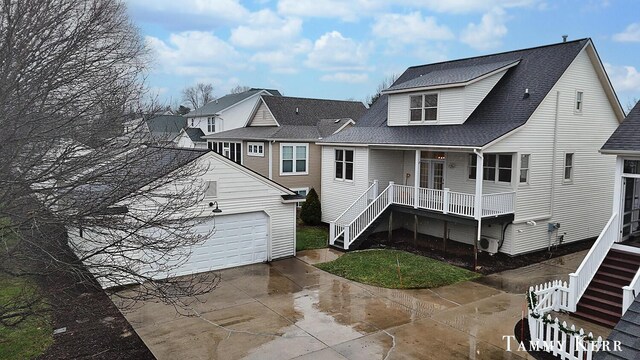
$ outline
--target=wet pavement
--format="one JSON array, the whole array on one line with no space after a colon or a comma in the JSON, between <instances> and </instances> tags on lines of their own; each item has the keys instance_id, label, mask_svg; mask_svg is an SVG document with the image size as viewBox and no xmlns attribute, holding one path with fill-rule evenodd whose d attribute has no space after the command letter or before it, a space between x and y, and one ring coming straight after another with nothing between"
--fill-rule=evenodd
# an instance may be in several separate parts
<instances>
[{"instance_id":1,"label":"wet pavement","mask_svg":"<svg viewBox=\"0 0 640 360\"><path fill-rule=\"evenodd\" d=\"M138 309L125 315L140 336L158 359L433 359L531 359L525 352L505 352L507 342L501 336L513 334L515 325L526 309L524 291L529 285L555 279L575 270L586 252L570 255L527 267L488 276L479 280L432 289L404 290L385 289L353 282L321 271L309 264L332 260L342 254L328 249L301 252L294 258L220 271L222 278L221 285L191 309L191 317L177 315L173 307L155 303L146 303Z\"/></svg>"}]
</instances>

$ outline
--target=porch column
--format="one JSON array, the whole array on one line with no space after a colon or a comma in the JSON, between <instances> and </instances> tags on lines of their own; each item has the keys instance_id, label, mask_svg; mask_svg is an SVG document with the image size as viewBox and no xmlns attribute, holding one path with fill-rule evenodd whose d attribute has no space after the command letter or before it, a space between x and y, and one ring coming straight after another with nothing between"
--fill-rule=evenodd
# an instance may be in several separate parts
<instances>
[{"instance_id":1,"label":"porch column","mask_svg":"<svg viewBox=\"0 0 640 360\"><path fill-rule=\"evenodd\" d=\"M476 271L478 265L477 261L478 251L478 244L480 240L481 236L482 216L482 204L483 182L483 155L481 151L474 151L477 157L476 170L474 208L474 215L477 221L477 234L476 238L474 242L474 271Z\"/></svg>"},{"instance_id":2,"label":"porch column","mask_svg":"<svg viewBox=\"0 0 640 360\"><path fill-rule=\"evenodd\" d=\"M420 165L421 151L416 149L415 153L414 176L414 208L416 209L418 208L419 200L419 195L420 173Z\"/></svg>"},{"instance_id":3,"label":"porch column","mask_svg":"<svg viewBox=\"0 0 640 360\"><path fill-rule=\"evenodd\" d=\"M622 176L623 172L623 168L624 160L621 156L616 156L616 163L614 183L614 191L612 213L617 213L618 215L617 221L612 225L617 227L616 228L617 237L616 242L621 241L622 237L621 230L622 232L623 212L623 199L624 191L623 186L624 180Z\"/></svg>"}]
</instances>

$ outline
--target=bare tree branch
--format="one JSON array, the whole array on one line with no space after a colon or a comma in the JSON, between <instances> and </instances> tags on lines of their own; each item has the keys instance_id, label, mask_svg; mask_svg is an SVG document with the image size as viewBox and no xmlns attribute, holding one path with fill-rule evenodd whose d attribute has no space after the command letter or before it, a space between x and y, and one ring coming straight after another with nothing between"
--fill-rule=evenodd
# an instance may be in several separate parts
<instances>
[{"instance_id":1,"label":"bare tree branch","mask_svg":"<svg viewBox=\"0 0 640 360\"><path fill-rule=\"evenodd\" d=\"M212 95L213 88L212 84L198 83L195 85L187 87L182 91L183 101L190 105L194 109L201 108L199 107L203 106L216 98Z\"/></svg>"}]
</instances>

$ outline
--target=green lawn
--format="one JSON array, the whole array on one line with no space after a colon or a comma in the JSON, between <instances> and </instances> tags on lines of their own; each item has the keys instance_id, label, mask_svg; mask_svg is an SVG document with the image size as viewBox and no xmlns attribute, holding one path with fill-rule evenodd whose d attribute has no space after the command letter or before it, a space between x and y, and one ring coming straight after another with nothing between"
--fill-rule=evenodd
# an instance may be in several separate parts
<instances>
[{"instance_id":1,"label":"green lawn","mask_svg":"<svg viewBox=\"0 0 640 360\"><path fill-rule=\"evenodd\" d=\"M49 316L45 315L39 315L30 317L15 326L4 326L0 323L0 359L6 360L31 359L40 355L52 344L53 340L52 329ZM32 296L37 296L37 289L28 279L11 277L8 275L0 273L0 308L9 305L19 299L24 295L28 298ZM0 252L16 243L16 240L10 232L5 231L6 220L0 219ZM44 304L38 306L44 306Z\"/></svg>"},{"instance_id":2,"label":"green lawn","mask_svg":"<svg viewBox=\"0 0 640 360\"><path fill-rule=\"evenodd\" d=\"M388 288L432 288L470 280L479 277L480 275L470 271L450 265L440 261L398 250L366 250L347 253L333 261L316 265L323 270L348 279L367 284Z\"/></svg>"},{"instance_id":3,"label":"green lawn","mask_svg":"<svg viewBox=\"0 0 640 360\"><path fill-rule=\"evenodd\" d=\"M304 250L313 249L324 248L328 246L328 229L324 226L304 226L298 225L297 229L296 246L296 251L300 251Z\"/></svg>"}]
</instances>

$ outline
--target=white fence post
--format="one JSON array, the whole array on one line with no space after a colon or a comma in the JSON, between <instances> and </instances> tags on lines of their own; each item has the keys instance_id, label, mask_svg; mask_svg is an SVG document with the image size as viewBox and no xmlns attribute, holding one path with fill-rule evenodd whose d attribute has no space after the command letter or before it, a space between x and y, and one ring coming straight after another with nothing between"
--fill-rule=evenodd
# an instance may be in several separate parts
<instances>
[{"instance_id":1,"label":"white fence post","mask_svg":"<svg viewBox=\"0 0 640 360\"><path fill-rule=\"evenodd\" d=\"M373 189L373 195L372 199L375 199L380 194L378 193L379 189L378 181L377 179L373 181L374 185L372 191Z\"/></svg>"},{"instance_id":2,"label":"white fence post","mask_svg":"<svg viewBox=\"0 0 640 360\"><path fill-rule=\"evenodd\" d=\"M578 278L577 274L573 273L572 273L570 274L569 275L569 305L569 311L574 312L576 311L577 303L577 284Z\"/></svg>"},{"instance_id":3,"label":"white fence post","mask_svg":"<svg viewBox=\"0 0 640 360\"><path fill-rule=\"evenodd\" d=\"M346 225L344 228L344 234L343 238L344 244L344 249L348 251L350 238L349 229L349 225Z\"/></svg>"},{"instance_id":4,"label":"white fence post","mask_svg":"<svg viewBox=\"0 0 640 360\"><path fill-rule=\"evenodd\" d=\"M443 191L443 213L446 214L449 212L450 194L450 189L448 188L444 188Z\"/></svg>"},{"instance_id":5,"label":"white fence post","mask_svg":"<svg viewBox=\"0 0 640 360\"><path fill-rule=\"evenodd\" d=\"M332 245L334 245L335 241L335 230L336 230L335 226L335 222L330 222L330 229L329 227L330 233L329 244Z\"/></svg>"},{"instance_id":6,"label":"white fence post","mask_svg":"<svg viewBox=\"0 0 640 360\"><path fill-rule=\"evenodd\" d=\"M390 205L394 203L394 181L390 181L389 183L388 194L388 201Z\"/></svg>"}]
</instances>

